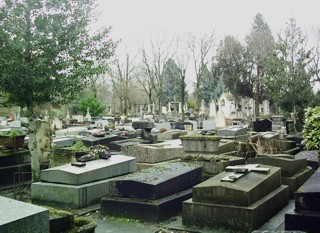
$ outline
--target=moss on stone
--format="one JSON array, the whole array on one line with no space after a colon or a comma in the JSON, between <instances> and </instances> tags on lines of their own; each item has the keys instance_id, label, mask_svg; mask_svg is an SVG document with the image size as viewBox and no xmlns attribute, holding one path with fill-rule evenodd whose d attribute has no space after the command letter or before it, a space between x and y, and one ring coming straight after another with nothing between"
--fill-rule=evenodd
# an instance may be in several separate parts
<instances>
[{"instance_id":1,"label":"moss on stone","mask_svg":"<svg viewBox=\"0 0 320 233\"><path fill-rule=\"evenodd\" d=\"M179 138L182 140L190 140L207 141L216 141L221 140L222 137L221 136L213 135L207 135L195 134L191 134L193 135L188 135L180 136Z\"/></svg>"}]
</instances>

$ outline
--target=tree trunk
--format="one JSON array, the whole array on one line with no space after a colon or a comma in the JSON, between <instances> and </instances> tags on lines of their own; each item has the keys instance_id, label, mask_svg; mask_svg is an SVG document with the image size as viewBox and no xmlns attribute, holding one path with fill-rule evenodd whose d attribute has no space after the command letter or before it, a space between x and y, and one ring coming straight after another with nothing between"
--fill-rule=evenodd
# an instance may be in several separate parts
<instances>
[{"instance_id":1,"label":"tree trunk","mask_svg":"<svg viewBox=\"0 0 320 233\"><path fill-rule=\"evenodd\" d=\"M48 161L51 155L52 151L52 145L51 147L52 142L51 131L49 122L44 120L34 119L34 117L28 117L29 127L29 136L28 147L30 151L31 157L32 178L32 182L38 182L40 178L40 163Z\"/></svg>"}]
</instances>

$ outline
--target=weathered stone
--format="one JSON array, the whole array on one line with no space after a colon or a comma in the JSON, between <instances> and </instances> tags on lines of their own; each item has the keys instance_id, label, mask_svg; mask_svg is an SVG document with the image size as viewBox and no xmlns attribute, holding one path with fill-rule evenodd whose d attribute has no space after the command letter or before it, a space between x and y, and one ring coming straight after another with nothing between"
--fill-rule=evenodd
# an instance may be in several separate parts
<instances>
[{"instance_id":1,"label":"weathered stone","mask_svg":"<svg viewBox=\"0 0 320 233\"><path fill-rule=\"evenodd\" d=\"M194 225L208 227L222 227L230 229L236 232L243 232L241 231L249 232L260 227L264 223L281 210L284 206L288 204L288 190L287 186L281 186L279 187L249 206L240 206L217 204L210 203L196 202L191 199L183 202L182 213L182 223L186 225Z\"/></svg>"},{"instance_id":2,"label":"weathered stone","mask_svg":"<svg viewBox=\"0 0 320 233\"><path fill-rule=\"evenodd\" d=\"M269 157L271 156L266 156L264 157L250 158L247 160L249 164L262 164L271 166L280 167L281 169L281 175L285 177L290 177L301 171L305 169L307 165L307 163L306 159L292 159L284 158L279 156L275 156Z\"/></svg>"},{"instance_id":3,"label":"weathered stone","mask_svg":"<svg viewBox=\"0 0 320 233\"><path fill-rule=\"evenodd\" d=\"M245 128L238 126L229 126L229 127L217 130L217 134L223 138L235 138L237 136L242 135L246 135L247 133L247 128Z\"/></svg>"},{"instance_id":4,"label":"weathered stone","mask_svg":"<svg viewBox=\"0 0 320 233\"><path fill-rule=\"evenodd\" d=\"M161 141L166 140L179 139L179 137L183 135L187 135L187 131L183 130L172 130L168 131L158 134L158 140Z\"/></svg>"},{"instance_id":5,"label":"weathered stone","mask_svg":"<svg viewBox=\"0 0 320 233\"><path fill-rule=\"evenodd\" d=\"M0 197L0 232L11 233L23 232L44 233L49 233L49 212L47 209L27 203L3 197Z\"/></svg>"},{"instance_id":6,"label":"weathered stone","mask_svg":"<svg viewBox=\"0 0 320 233\"><path fill-rule=\"evenodd\" d=\"M176 145L169 142L166 145L165 143L159 144L137 144L127 147L123 147L122 150L123 154L137 158L137 162L148 163L156 163L170 160L180 158L184 155L184 152L181 145Z\"/></svg>"},{"instance_id":7,"label":"weathered stone","mask_svg":"<svg viewBox=\"0 0 320 233\"><path fill-rule=\"evenodd\" d=\"M143 129L150 130L155 127L154 122L152 121L145 120L142 120L138 121L132 122L132 127L135 129Z\"/></svg>"},{"instance_id":8,"label":"weathered stone","mask_svg":"<svg viewBox=\"0 0 320 233\"><path fill-rule=\"evenodd\" d=\"M261 165L263 167L270 168L270 172L267 174L263 174L256 172L251 171L244 176L233 183L227 182L221 182L221 179L232 174L234 172L223 172L201 183L193 188L193 202L209 203L229 205L238 206L249 206L259 200L266 195L276 189L281 185L281 172L280 168Z\"/></svg>"},{"instance_id":9,"label":"weathered stone","mask_svg":"<svg viewBox=\"0 0 320 233\"><path fill-rule=\"evenodd\" d=\"M307 165L311 167L312 167L313 170L317 170L319 167L319 151L317 150L314 150L310 151L302 151L295 155L295 158L299 159L300 158L306 158L307 160Z\"/></svg>"},{"instance_id":10,"label":"weathered stone","mask_svg":"<svg viewBox=\"0 0 320 233\"><path fill-rule=\"evenodd\" d=\"M202 181L202 168L201 166L180 162L163 164L154 167L148 168L135 173L120 177L110 180L108 194L109 196L130 197L140 199L150 199L155 200L191 188Z\"/></svg>"},{"instance_id":11,"label":"weathered stone","mask_svg":"<svg viewBox=\"0 0 320 233\"><path fill-rule=\"evenodd\" d=\"M58 137L64 136L75 135L79 135L81 131L82 132L87 130L87 127L68 127L70 128L55 131L55 135Z\"/></svg>"},{"instance_id":12,"label":"weathered stone","mask_svg":"<svg viewBox=\"0 0 320 233\"><path fill-rule=\"evenodd\" d=\"M105 180L103 180L81 185L73 185L61 184L53 183L41 182L32 183L32 188L31 198L33 203L38 203L48 205L66 207L74 209L78 209L82 208L99 203L101 198L107 195L107 183L109 182L109 178Z\"/></svg>"},{"instance_id":13,"label":"weathered stone","mask_svg":"<svg viewBox=\"0 0 320 233\"><path fill-rule=\"evenodd\" d=\"M121 155L115 155L106 160L97 160L91 161L86 163L86 166L82 167L73 166L69 164L42 170L41 175L41 181L47 182L69 184L75 185L79 185L101 180L106 179L113 177L130 173L136 171L136 159L132 157Z\"/></svg>"},{"instance_id":14,"label":"weathered stone","mask_svg":"<svg viewBox=\"0 0 320 233\"><path fill-rule=\"evenodd\" d=\"M109 196L101 199L101 215L116 216L135 219L146 221L157 222L162 221L168 218L177 214L181 211L182 207L182 202L190 198L192 195L191 189L183 191L155 200L138 199L121 197L113 197Z\"/></svg>"}]
</instances>

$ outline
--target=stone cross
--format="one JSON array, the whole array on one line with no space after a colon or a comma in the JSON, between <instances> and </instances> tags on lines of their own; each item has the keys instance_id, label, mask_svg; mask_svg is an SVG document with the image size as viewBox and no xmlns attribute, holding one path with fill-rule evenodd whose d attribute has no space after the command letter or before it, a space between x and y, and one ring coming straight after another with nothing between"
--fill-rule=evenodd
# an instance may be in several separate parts
<instances>
[{"instance_id":1,"label":"stone cross","mask_svg":"<svg viewBox=\"0 0 320 233\"><path fill-rule=\"evenodd\" d=\"M232 171L234 172L225 177L221 179L221 182L233 182L250 172L257 172L265 174L267 174L270 172L270 168L261 168L259 164L247 164L249 165L239 166L229 166L224 169L227 171Z\"/></svg>"}]
</instances>

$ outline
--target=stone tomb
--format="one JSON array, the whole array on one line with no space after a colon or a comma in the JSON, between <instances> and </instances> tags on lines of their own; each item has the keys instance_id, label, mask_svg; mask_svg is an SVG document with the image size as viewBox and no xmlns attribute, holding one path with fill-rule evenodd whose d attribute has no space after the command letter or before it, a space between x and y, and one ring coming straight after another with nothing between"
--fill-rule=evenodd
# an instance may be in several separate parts
<instances>
[{"instance_id":1,"label":"stone tomb","mask_svg":"<svg viewBox=\"0 0 320 233\"><path fill-rule=\"evenodd\" d=\"M126 155L130 155L131 156L136 157L138 163L152 163L152 164L180 158L183 157L184 153L181 143L182 142L178 139L176 140L169 140L165 142L156 144L135 144L131 146L126 147L122 147L122 153Z\"/></svg>"},{"instance_id":2,"label":"stone tomb","mask_svg":"<svg viewBox=\"0 0 320 233\"><path fill-rule=\"evenodd\" d=\"M318 168L314 173L295 193L295 209L285 214L285 230L302 230L308 232L320 232L320 223L319 225L320 219L320 171Z\"/></svg>"},{"instance_id":3,"label":"stone tomb","mask_svg":"<svg viewBox=\"0 0 320 233\"><path fill-rule=\"evenodd\" d=\"M288 186L281 186L281 170L280 168L263 165L259 166L258 164L255 165L251 165L227 167L227 170L201 183L193 188L192 195L192 199L183 202L182 217L183 224L188 225L197 225L209 227L223 227L239 231L245 230L247 232L256 229L269 219L285 206L288 204Z\"/></svg>"},{"instance_id":4,"label":"stone tomb","mask_svg":"<svg viewBox=\"0 0 320 233\"><path fill-rule=\"evenodd\" d=\"M0 232L7 233L27 232L38 233L49 233L49 212L47 209L27 203L0 196Z\"/></svg>"},{"instance_id":5,"label":"stone tomb","mask_svg":"<svg viewBox=\"0 0 320 233\"><path fill-rule=\"evenodd\" d=\"M290 198L294 198L294 193L312 174L312 169L309 167L307 167L307 160L302 158L300 159L288 158L280 157L283 155L279 154L279 155L268 156L248 159L247 162L250 164L257 164L257 163L271 166L280 167L281 169L281 180L283 185L289 185L289 194Z\"/></svg>"},{"instance_id":6,"label":"stone tomb","mask_svg":"<svg viewBox=\"0 0 320 233\"><path fill-rule=\"evenodd\" d=\"M225 128L217 130L217 135L218 135L225 139L239 139L237 138L244 139L248 139L249 136L247 134L247 128L246 128L239 126L230 126Z\"/></svg>"},{"instance_id":7,"label":"stone tomb","mask_svg":"<svg viewBox=\"0 0 320 233\"><path fill-rule=\"evenodd\" d=\"M194 165L187 163L177 162L175 163L168 163L145 169L135 173L113 179L108 184L107 196L101 199L101 214L103 215L114 216L137 219L145 221L158 222L166 219L176 214L181 210L182 202L190 198L191 196L191 188L202 181L202 166Z\"/></svg>"},{"instance_id":8,"label":"stone tomb","mask_svg":"<svg viewBox=\"0 0 320 233\"><path fill-rule=\"evenodd\" d=\"M108 144L114 141L118 140L118 136L117 135L109 134L111 135L106 135L101 137L89 136L82 139L83 144L88 147L94 146L98 144L103 145L109 146L108 145Z\"/></svg>"},{"instance_id":9,"label":"stone tomb","mask_svg":"<svg viewBox=\"0 0 320 233\"><path fill-rule=\"evenodd\" d=\"M304 158L306 158L308 166L312 167L313 170L317 170L319 167L319 151L317 150L313 150L309 151L302 151L295 155L295 158L299 159Z\"/></svg>"},{"instance_id":10,"label":"stone tomb","mask_svg":"<svg viewBox=\"0 0 320 233\"><path fill-rule=\"evenodd\" d=\"M73 166L70 164L55 167L41 171L41 176L40 178L41 182L33 183L31 188L32 190L31 200L36 203L53 204L69 207L76 209L83 208L98 203L102 197L106 195L106 185L110 178L123 175L137 171L136 159L132 157L121 155L114 155L106 160L97 160L86 162L86 166L81 167Z\"/></svg>"}]
</instances>

